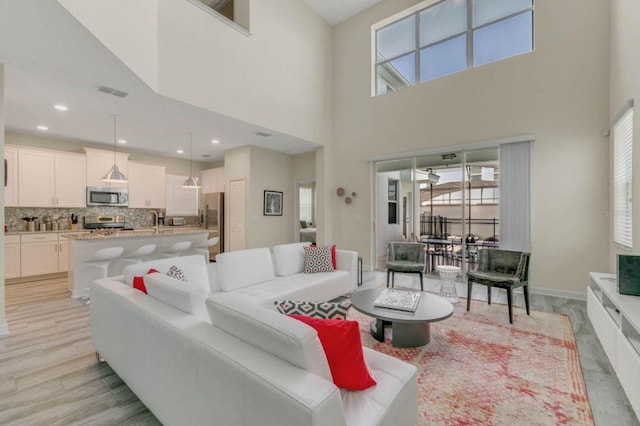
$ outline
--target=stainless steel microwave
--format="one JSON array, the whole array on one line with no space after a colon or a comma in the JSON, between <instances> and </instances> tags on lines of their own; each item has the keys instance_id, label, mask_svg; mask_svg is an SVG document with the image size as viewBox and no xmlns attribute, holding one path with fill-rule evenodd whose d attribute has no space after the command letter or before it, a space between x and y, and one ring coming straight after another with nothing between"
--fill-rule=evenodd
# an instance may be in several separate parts
<instances>
[{"instance_id":1,"label":"stainless steel microwave","mask_svg":"<svg viewBox=\"0 0 640 426\"><path fill-rule=\"evenodd\" d=\"M87 187L87 191L86 206L117 206L124 207L128 206L128 189L124 188L102 187Z\"/></svg>"}]
</instances>

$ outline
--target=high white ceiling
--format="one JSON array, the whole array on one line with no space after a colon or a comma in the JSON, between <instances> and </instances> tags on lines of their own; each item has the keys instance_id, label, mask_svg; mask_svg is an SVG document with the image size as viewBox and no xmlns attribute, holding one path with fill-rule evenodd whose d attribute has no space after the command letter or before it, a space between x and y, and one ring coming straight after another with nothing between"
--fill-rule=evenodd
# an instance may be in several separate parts
<instances>
[{"instance_id":1,"label":"high white ceiling","mask_svg":"<svg viewBox=\"0 0 640 426\"><path fill-rule=\"evenodd\" d=\"M335 25L384 0L304 0L316 13L324 18L330 25Z\"/></svg>"},{"instance_id":2,"label":"high white ceiling","mask_svg":"<svg viewBox=\"0 0 640 426\"><path fill-rule=\"evenodd\" d=\"M193 132L193 160L210 161L222 161L226 149L250 144L287 153L296 154L317 149L315 144L160 96L150 89L54 0L0 0L0 63L5 64L6 130L108 145L113 146L113 126L111 114L118 114L118 138L126 139L128 143L118 149L142 150L165 156L188 158L188 132ZM127 97L121 98L99 92L97 88L102 85L130 93ZM53 109L53 104L66 104L69 109L66 113ZM39 132L35 127L42 124L50 129L46 132ZM273 136L263 138L256 133L263 130ZM219 146L209 143L214 138L220 140ZM181 155L175 152L180 148L186 152Z\"/></svg>"}]
</instances>

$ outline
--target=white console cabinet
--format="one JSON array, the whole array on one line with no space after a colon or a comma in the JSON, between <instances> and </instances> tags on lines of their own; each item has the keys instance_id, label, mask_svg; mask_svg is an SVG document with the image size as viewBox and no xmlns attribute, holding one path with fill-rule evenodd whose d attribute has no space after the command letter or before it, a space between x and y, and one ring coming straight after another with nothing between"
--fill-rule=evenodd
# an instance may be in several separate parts
<instances>
[{"instance_id":1,"label":"white console cabinet","mask_svg":"<svg viewBox=\"0 0 640 426\"><path fill-rule=\"evenodd\" d=\"M616 275L591 272L589 286L587 290L587 304L588 316L603 347L636 414L640 417L640 296L634 296L620 295L617 291Z\"/></svg>"}]
</instances>

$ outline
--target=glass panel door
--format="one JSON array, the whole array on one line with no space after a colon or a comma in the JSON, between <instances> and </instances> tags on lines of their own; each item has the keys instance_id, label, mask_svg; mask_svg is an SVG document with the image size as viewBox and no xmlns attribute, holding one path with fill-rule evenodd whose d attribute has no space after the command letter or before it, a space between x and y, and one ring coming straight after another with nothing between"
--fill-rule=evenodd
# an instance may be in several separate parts
<instances>
[{"instance_id":1,"label":"glass panel door","mask_svg":"<svg viewBox=\"0 0 640 426\"><path fill-rule=\"evenodd\" d=\"M413 158L377 162L375 166L375 185L376 189L375 198L375 246L374 253L376 270L385 270L388 244L393 241L408 241L415 240L413 229L415 228L413 219L414 215L411 202L403 203L403 199L412 200L413 188L412 178Z\"/></svg>"}]
</instances>

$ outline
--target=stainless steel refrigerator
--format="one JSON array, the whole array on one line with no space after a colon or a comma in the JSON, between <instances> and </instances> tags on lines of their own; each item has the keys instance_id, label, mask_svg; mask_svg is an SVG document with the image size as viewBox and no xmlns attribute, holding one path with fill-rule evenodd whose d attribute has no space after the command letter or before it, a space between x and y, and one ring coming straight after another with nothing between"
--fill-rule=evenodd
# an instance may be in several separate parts
<instances>
[{"instance_id":1,"label":"stainless steel refrigerator","mask_svg":"<svg viewBox=\"0 0 640 426\"><path fill-rule=\"evenodd\" d=\"M219 241L218 244L209 247L210 256L210 260L214 260L216 255L224 251L224 193L211 193L203 195L204 199L204 222L205 226L209 231L209 238L218 237Z\"/></svg>"}]
</instances>

